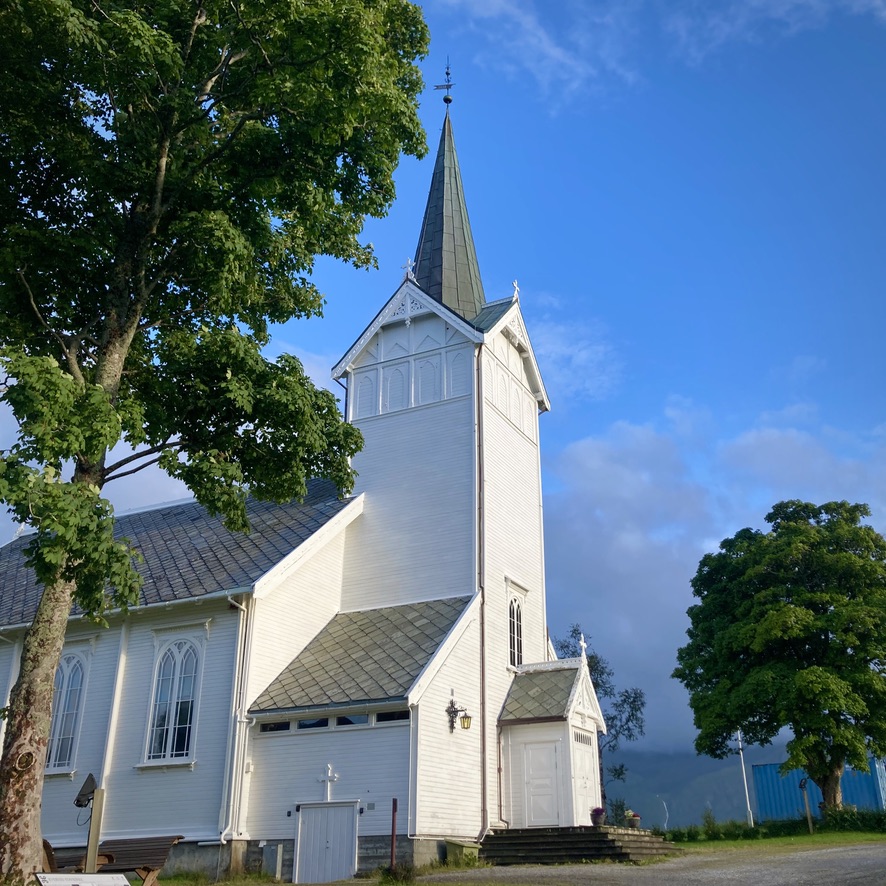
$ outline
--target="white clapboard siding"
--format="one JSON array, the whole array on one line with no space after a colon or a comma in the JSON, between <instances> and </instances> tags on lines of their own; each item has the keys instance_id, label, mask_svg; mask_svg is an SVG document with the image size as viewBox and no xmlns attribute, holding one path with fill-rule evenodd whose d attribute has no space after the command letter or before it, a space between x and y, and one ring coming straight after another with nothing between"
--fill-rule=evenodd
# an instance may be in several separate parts
<instances>
[{"instance_id":1,"label":"white clapboard siding","mask_svg":"<svg viewBox=\"0 0 886 886\"><path fill-rule=\"evenodd\" d=\"M353 460L358 473L357 490L367 492L363 516L348 527L346 560L341 609L349 611L466 594L475 588L476 549L475 544L476 510L474 491L473 398L467 396L366 419L357 423L365 438L364 450Z\"/></svg>"},{"instance_id":2,"label":"white clapboard siding","mask_svg":"<svg viewBox=\"0 0 886 886\"><path fill-rule=\"evenodd\" d=\"M479 621L474 620L454 647L419 701L417 759L416 836L476 836L481 826L480 796L481 754L480 660ZM473 716L472 728L464 731L457 722L452 733L449 729L446 708L452 698ZM489 719L494 725L497 711L490 711ZM493 760L495 744L488 746Z\"/></svg>"},{"instance_id":3,"label":"white clapboard siding","mask_svg":"<svg viewBox=\"0 0 886 886\"><path fill-rule=\"evenodd\" d=\"M331 800L359 800L364 812L359 816L358 827L360 836L388 834L391 827L391 798L397 797L400 809L398 830L405 831L408 800L409 724L405 722L374 726L297 731L293 723L292 731L261 734L257 725L251 729L247 789L251 800L246 817L246 828L251 840L294 838L296 822L295 806L302 802L317 802L325 799L325 784L322 780L330 763L338 777L331 787Z\"/></svg>"},{"instance_id":4,"label":"white clapboard siding","mask_svg":"<svg viewBox=\"0 0 886 886\"><path fill-rule=\"evenodd\" d=\"M58 844L85 843L88 832L88 815L73 805L73 801L87 775L92 772L98 780L101 776L113 696L115 675L120 645L120 618L115 618L107 630L92 626L72 625L68 632L63 654L74 653L79 657L84 668L84 681L81 698L80 713L72 765L67 773L49 771L45 777L41 817L43 834Z\"/></svg>"},{"instance_id":5,"label":"white clapboard siding","mask_svg":"<svg viewBox=\"0 0 886 886\"><path fill-rule=\"evenodd\" d=\"M504 335L498 335L492 348L487 348L482 362L484 471L485 557L487 695L490 711L501 711L514 676L509 664L509 604L512 597L519 599L522 611L523 663L545 661L547 648L540 469L537 426L537 409L531 395L521 356ZM491 753L486 760L490 789L490 819L497 820L498 788L497 761ZM487 719L487 741L493 749L497 741L496 716Z\"/></svg>"},{"instance_id":6,"label":"white clapboard siding","mask_svg":"<svg viewBox=\"0 0 886 886\"><path fill-rule=\"evenodd\" d=\"M246 696L248 705L278 676L340 609L345 532L341 532L300 566L288 573L274 590L254 601L252 615L253 623L250 660Z\"/></svg>"},{"instance_id":7,"label":"white clapboard siding","mask_svg":"<svg viewBox=\"0 0 886 886\"><path fill-rule=\"evenodd\" d=\"M188 839L212 839L218 837L218 820L221 807L226 750L232 715L231 695L240 612L230 608L226 601L184 605L136 611L130 616L130 629L116 743L107 778L103 836L108 838L178 832ZM193 765L143 766L156 655L155 642L182 636L200 636L203 647L200 691L192 753Z\"/></svg>"}]
</instances>

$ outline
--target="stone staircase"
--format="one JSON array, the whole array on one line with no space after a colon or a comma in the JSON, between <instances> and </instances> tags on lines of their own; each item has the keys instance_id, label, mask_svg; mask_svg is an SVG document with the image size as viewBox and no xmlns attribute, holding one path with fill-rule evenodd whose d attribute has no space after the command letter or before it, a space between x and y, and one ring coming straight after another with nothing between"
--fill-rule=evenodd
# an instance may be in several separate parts
<instances>
[{"instance_id":1,"label":"stone staircase","mask_svg":"<svg viewBox=\"0 0 886 886\"><path fill-rule=\"evenodd\" d=\"M636 862L654 857L683 852L680 848L647 830L605 826L576 826L578 827L516 829L493 831L483 840L479 853L480 860L495 865L576 863L586 861L601 861Z\"/></svg>"}]
</instances>

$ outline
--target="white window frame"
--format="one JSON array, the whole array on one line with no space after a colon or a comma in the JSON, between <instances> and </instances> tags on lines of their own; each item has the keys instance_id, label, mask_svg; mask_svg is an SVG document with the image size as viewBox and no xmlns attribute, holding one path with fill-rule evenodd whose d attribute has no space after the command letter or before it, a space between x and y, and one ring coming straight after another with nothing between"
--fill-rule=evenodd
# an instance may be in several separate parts
<instances>
[{"instance_id":1,"label":"white window frame","mask_svg":"<svg viewBox=\"0 0 886 886\"><path fill-rule=\"evenodd\" d=\"M168 631L154 630L155 653L142 766L159 766L193 765L196 759L197 738L202 681L209 624L207 620L202 631L172 630ZM186 690L190 695L190 720L188 724L187 746L183 752L175 752L176 725L157 726L158 704L165 703L175 712L182 701L183 677L190 679L190 687ZM161 668L172 655L172 673L163 679L171 679L170 691L166 702L160 702L161 684ZM193 674L182 673L187 651L192 651L195 658ZM158 728L167 730L160 752L154 749L155 732Z\"/></svg>"},{"instance_id":2,"label":"white window frame","mask_svg":"<svg viewBox=\"0 0 886 886\"><path fill-rule=\"evenodd\" d=\"M521 667L525 659L524 655L525 639L524 627L527 597L529 592L526 588L518 584L508 577L505 577L507 633L508 637L508 657L507 664L510 669L515 669ZM516 643L514 643L515 636L512 630L512 611L515 606L519 609L518 630L516 637Z\"/></svg>"},{"instance_id":3,"label":"white window frame","mask_svg":"<svg viewBox=\"0 0 886 886\"><path fill-rule=\"evenodd\" d=\"M67 650L62 653L54 680L50 731L45 768L46 774L61 773L70 773L74 770L85 703L88 674L88 663L86 655L77 651ZM75 709L71 711L71 679L78 670L81 679L76 689ZM64 758L59 760L59 741L66 741L68 750Z\"/></svg>"}]
</instances>

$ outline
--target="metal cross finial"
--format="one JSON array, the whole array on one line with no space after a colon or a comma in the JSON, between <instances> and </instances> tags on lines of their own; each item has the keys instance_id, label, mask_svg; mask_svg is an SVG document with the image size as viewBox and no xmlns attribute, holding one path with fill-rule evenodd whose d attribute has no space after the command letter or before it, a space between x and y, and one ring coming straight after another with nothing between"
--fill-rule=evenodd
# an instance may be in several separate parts
<instances>
[{"instance_id":1,"label":"metal cross finial","mask_svg":"<svg viewBox=\"0 0 886 886\"><path fill-rule=\"evenodd\" d=\"M580 636L579 644L582 658L585 658L587 653L587 645L583 633Z\"/></svg>"},{"instance_id":2,"label":"metal cross finial","mask_svg":"<svg viewBox=\"0 0 886 886\"><path fill-rule=\"evenodd\" d=\"M520 289L518 285L518 281L515 279L513 282L514 291L513 296L514 298L518 298L519 296Z\"/></svg>"},{"instance_id":3,"label":"metal cross finial","mask_svg":"<svg viewBox=\"0 0 886 886\"><path fill-rule=\"evenodd\" d=\"M401 267L406 271L404 279L414 280L415 278L414 271L415 263L410 256L406 261L406 263Z\"/></svg>"},{"instance_id":4,"label":"metal cross finial","mask_svg":"<svg viewBox=\"0 0 886 886\"><path fill-rule=\"evenodd\" d=\"M452 83L449 59L447 56L447 63L445 71L445 83L433 86L435 90L447 90L443 100L447 107L453 100L450 92L454 84Z\"/></svg>"}]
</instances>

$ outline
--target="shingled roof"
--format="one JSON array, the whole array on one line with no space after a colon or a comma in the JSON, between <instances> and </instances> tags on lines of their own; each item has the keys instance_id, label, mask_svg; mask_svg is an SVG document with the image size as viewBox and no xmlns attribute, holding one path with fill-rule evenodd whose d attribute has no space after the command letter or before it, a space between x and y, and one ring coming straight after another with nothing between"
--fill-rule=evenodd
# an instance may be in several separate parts
<instances>
[{"instance_id":1,"label":"shingled roof","mask_svg":"<svg viewBox=\"0 0 886 886\"><path fill-rule=\"evenodd\" d=\"M500 717L500 722L515 722L533 720L562 720L567 717L569 703L573 688L579 675L579 666L574 660L568 660L560 667L532 670L517 674L512 684Z\"/></svg>"},{"instance_id":2,"label":"shingled roof","mask_svg":"<svg viewBox=\"0 0 886 886\"><path fill-rule=\"evenodd\" d=\"M277 504L250 499L246 505L252 532L248 535L226 531L220 519L212 517L196 502L181 503L117 517L115 535L129 539L145 560L137 567L144 580L139 606L203 597L217 593L250 587L269 570L348 505L350 501L339 499L335 484L322 480L309 481L307 495L302 502ZM30 539L25 535L0 549L0 626L32 622L41 593L32 571L25 565L23 551Z\"/></svg>"},{"instance_id":3,"label":"shingled roof","mask_svg":"<svg viewBox=\"0 0 886 886\"><path fill-rule=\"evenodd\" d=\"M338 613L259 697L251 708L251 713L288 712L360 702L405 701L407 692L445 638L470 601L470 595L363 611Z\"/></svg>"}]
</instances>

